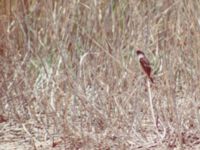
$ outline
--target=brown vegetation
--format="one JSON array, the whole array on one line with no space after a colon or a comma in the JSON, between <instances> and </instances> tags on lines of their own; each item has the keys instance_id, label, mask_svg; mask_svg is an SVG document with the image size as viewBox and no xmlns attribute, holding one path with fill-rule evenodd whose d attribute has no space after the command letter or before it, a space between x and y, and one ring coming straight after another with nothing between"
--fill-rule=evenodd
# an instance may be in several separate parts
<instances>
[{"instance_id":1,"label":"brown vegetation","mask_svg":"<svg viewBox=\"0 0 200 150\"><path fill-rule=\"evenodd\" d=\"M7 119L0 123L1 128L0 148L12 149L11 146L23 148L44 149L51 147L55 149L177 149L200 149L200 116L199 112L200 106L200 50L200 2L196 0L191 1L159 0L80 0L68 1L58 0L52 1L24 0L0 1L1 12L0 20L0 115ZM136 49L142 49L150 59L153 67L155 84L150 85L139 66L135 52ZM18 142L24 143L25 147L21 147Z\"/></svg>"}]
</instances>

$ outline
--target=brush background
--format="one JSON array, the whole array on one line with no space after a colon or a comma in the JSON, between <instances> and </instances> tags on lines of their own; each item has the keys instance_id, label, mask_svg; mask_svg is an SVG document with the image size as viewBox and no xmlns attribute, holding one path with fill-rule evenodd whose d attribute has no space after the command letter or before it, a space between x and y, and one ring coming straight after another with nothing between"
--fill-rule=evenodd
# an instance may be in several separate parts
<instances>
[{"instance_id":1,"label":"brush background","mask_svg":"<svg viewBox=\"0 0 200 150\"><path fill-rule=\"evenodd\" d=\"M200 102L200 50L200 2L196 0L191 1L181 0L102 0L66 0L42 1L36 0L0 0L0 7L0 114L6 117L8 121L1 123L2 129L0 133L4 136L0 136L1 146L8 149L17 148L25 149L29 148L44 149L55 146L54 149L145 149L151 148L156 149L193 148L199 149L200 137L200 118L199 114ZM149 96L147 91L146 78L142 72L137 60L135 52L136 49L142 49L151 61L154 73L155 84L151 88L155 113L158 123L158 127L154 127L149 104Z\"/></svg>"}]
</instances>

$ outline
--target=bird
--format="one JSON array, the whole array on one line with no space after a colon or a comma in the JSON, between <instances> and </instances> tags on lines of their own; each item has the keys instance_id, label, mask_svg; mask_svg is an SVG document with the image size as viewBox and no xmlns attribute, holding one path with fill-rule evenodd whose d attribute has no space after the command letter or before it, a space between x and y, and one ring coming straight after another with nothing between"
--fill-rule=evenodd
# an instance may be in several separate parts
<instances>
[{"instance_id":1,"label":"bird","mask_svg":"<svg viewBox=\"0 0 200 150\"><path fill-rule=\"evenodd\" d=\"M145 55L143 51L139 50L136 50L136 51L138 58L139 61L142 68L144 72L150 80L153 84L154 82L154 81L151 75L152 69L150 63L148 59Z\"/></svg>"}]
</instances>

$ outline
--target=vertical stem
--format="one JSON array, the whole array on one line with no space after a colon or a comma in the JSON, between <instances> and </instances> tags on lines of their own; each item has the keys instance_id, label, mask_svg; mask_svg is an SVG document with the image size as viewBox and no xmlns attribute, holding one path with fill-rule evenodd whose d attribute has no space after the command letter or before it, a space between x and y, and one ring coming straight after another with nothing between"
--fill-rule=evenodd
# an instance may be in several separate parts
<instances>
[{"instance_id":1,"label":"vertical stem","mask_svg":"<svg viewBox=\"0 0 200 150\"><path fill-rule=\"evenodd\" d=\"M159 136L162 141L166 133L165 130L166 132L165 128L163 134L161 135L159 131L158 131L156 118L153 105L152 94L151 89L150 82L151 81L147 80L148 92L149 97L150 107L152 117L154 126L156 128L156 132L158 136Z\"/></svg>"},{"instance_id":2,"label":"vertical stem","mask_svg":"<svg viewBox=\"0 0 200 150\"><path fill-rule=\"evenodd\" d=\"M148 93L149 97L150 107L151 113L153 120L154 126L157 127L156 124L156 119L154 109L153 107L152 94L150 85L150 81L148 79L147 81Z\"/></svg>"}]
</instances>

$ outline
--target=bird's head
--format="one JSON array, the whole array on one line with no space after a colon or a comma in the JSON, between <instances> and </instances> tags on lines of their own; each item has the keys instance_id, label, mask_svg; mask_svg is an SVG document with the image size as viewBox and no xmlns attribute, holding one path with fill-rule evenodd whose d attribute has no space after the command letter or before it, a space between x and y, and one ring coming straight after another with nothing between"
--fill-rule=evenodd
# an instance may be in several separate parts
<instances>
[{"instance_id":1,"label":"bird's head","mask_svg":"<svg viewBox=\"0 0 200 150\"><path fill-rule=\"evenodd\" d=\"M137 55L144 55L144 53L140 50L136 50Z\"/></svg>"}]
</instances>

